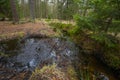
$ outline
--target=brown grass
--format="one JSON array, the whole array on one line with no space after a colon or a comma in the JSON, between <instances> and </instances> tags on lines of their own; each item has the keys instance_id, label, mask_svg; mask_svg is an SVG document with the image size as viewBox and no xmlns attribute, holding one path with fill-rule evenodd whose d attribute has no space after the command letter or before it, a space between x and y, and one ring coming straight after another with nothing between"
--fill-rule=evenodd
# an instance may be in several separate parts
<instances>
[{"instance_id":1,"label":"brown grass","mask_svg":"<svg viewBox=\"0 0 120 80\"><path fill-rule=\"evenodd\" d=\"M53 29L50 29L48 25L43 22L39 22L41 21L34 23L30 22L22 24L15 24L15 25L10 22L6 21L2 21L1 23L0 21L0 40L4 38L8 38L7 39L14 37L18 35L29 34L41 34L45 35L50 36L54 34L56 33L51 30Z\"/></svg>"}]
</instances>

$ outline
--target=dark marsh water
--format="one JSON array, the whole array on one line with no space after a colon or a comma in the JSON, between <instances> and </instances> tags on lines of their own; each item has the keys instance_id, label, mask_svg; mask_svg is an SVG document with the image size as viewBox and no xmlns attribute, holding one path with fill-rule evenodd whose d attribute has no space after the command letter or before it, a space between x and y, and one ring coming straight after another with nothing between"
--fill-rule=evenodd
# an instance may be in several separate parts
<instances>
[{"instance_id":1,"label":"dark marsh water","mask_svg":"<svg viewBox=\"0 0 120 80\"><path fill-rule=\"evenodd\" d=\"M45 65L50 65L55 63L56 64L60 67L63 68L66 66L71 65L79 65L81 59L79 59L78 54L80 54L78 49L73 42L59 38L45 38L41 39L37 38L29 38L24 40L16 39L11 40L7 41L4 41L0 42L0 55L1 53L0 60L0 80L8 80L4 77L7 75L11 75L11 74L7 74L7 70L12 70L18 73L26 71L30 71L32 72L35 68L39 66L41 67ZM101 73L110 80L116 80L112 74L107 70L106 69L103 65L99 65L101 64L94 59L92 57L89 62L90 62L89 68L88 68L90 72L89 73L96 71L97 73ZM108 79L104 79L102 80L106 80ZM85 66L80 65L83 67ZM6 69L6 70L4 70L2 69ZM10 78L7 79L9 80ZM4 76L3 74L4 72ZM25 80L27 80L26 78Z\"/></svg>"}]
</instances>

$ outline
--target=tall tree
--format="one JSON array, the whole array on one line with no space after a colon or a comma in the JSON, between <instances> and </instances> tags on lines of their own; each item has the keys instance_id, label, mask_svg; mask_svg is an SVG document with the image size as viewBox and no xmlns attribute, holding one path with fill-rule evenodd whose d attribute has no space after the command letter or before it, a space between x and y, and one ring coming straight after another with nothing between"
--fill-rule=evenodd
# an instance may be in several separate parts
<instances>
[{"instance_id":1,"label":"tall tree","mask_svg":"<svg viewBox=\"0 0 120 80\"><path fill-rule=\"evenodd\" d=\"M21 0L20 7L20 16L21 18L25 18L25 1L23 0Z\"/></svg>"},{"instance_id":2,"label":"tall tree","mask_svg":"<svg viewBox=\"0 0 120 80\"><path fill-rule=\"evenodd\" d=\"M9 0L0 0L0 19L1 17L3 21L5 18L6 17L11 19L12 17L11 11L10 2Z\"/></svg>"},{"instance_id":3,"label":"tall tree","mask_svg":"<svg viewBox=\"0 0 120 80\"><path fill-rule=\"evenodd\" d=\"M15 0L10 0L11 9L12 13L13 21L14 23L18 23L19 22L19 18L16 5L17 3L17 1Z\"/></svg>"},{"instance_id":4,"label":"tall tree","mask_svg":"<svg viewBox=\"0 0 120 80\"><path fill-rule=\"evenodd\" d=\"M73 15L77 13L78 11L77 7L77 3L74 2L74 0L62 0L58 1L58 11L59 19L61 19L68 20L73 19Z\"/></svg>"},{"instance_id":5,"label":"tall tree","mask_svg":"<svg viewBox=\"0 0 120 80\"><path fill-rule=\"evenodd\" d=\"M30 16L33 21L35 21L35 0L29 0L30 13Z\"/></svg>"}]
</instances>

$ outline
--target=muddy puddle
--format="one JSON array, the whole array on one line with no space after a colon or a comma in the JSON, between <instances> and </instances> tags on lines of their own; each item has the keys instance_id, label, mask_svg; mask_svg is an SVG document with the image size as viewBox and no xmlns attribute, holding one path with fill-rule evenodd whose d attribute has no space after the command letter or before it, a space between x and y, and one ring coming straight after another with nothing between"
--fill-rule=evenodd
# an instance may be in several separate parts
<instances>
[{"instance_id":1,"label":"muddy puddle","mask_svg":"<svg viewBox=\"0 0 120 80\"><path fill-rule=\"evenodd\" d=\"M45 65L57 64L59 67L63 68L68 65L77 66L76 71L82 71L78 76L79 77L86 77L83 72L85 70L78 70L78 65L82 63L79 62L81 62L78 56L79 52L79 50L75 45L74 43L68 40L63 39L59 38L28 38L24 40L16 39L11 40L7 41L4 41L0 42L0 76L0 80L28 80L32 72L35 68L39 66L39 67L43 67ZM109 75L109 73L106 73L104 68L100 68L100 70L98 66L94 66L99 64L97 63L93 63L94 65L89 66L93 68L89 68L92 69L98 70L98 73L103 73L102 75L106 76L104 78L99 80L115 80L117 79L113 79L113 75L112 78ZM96 80L98 78L91 78L87 80ZM78 78L81 79L86 80L88 79L86 78ZM81 64L80 66L82 66ZM90 70L86 70L88 71ZM89 73L91 72L87 72ZM90 75L89 76L90 78Z\"/></svg>"},{"instance_id":2,"label":"muddy puddle","mask_svg":"<svg viewBox=\"0 0 120 80\"><path fill-rule=\"evenodd\" d=\"M30 38L23 41L19 40L16 39L16 40L5 41L1 42L0 49L0 51L2 55L0 58L1 69L8 69L4 71L5 70L1 70L0 73L1 74L2 74L0 77L2 80L9 78L5 78L6 74L2 75L4 74L2 73L7 73L7 70L11 70L17 73L25 72L26 71L30 71L32 72L37 66L41 66L41 67L45 65L56 64L61 67L64 67L66 65L70 65L76 59L77 59L78 50L72 42L68 41L58 38L46 38L42 39L34 38Z\"/></svg>"}]
</instances>

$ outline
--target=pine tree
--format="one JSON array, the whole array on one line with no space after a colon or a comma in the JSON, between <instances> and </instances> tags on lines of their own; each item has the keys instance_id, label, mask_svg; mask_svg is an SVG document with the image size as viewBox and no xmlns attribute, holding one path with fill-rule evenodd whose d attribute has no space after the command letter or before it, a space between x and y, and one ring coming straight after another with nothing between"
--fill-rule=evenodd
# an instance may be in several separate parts
<instances>
[{"instance_id":1,"label":"pine tree","mask_svg":"<svg viewBox=\"0 0 120 80\"><path fill-rule=\"evenodd\" d=\"M30 13L31 20L35 21L35 0L29 0Z\"/></svg>"},{"instance_id":2,"label":"pine tree","mask_svg":"<svg viewBox=\"0 0 120 80\"><path fill-rule=\"evenodd\" d=\"M0 19L1 17L3 21L5 18L6 16L6 18L10 18L11 20L12 16L11 12L10 1L8 0L0 0Z\"/></svg>"},{"instance_id":3,"label":"pine tree","mask_svg":"<svg viewBox=\"0 0 120 80\"><path fill-rule=\"evenodd\" d=\"M13 21L14 23L18 23L19 22L19 18L16 5L16 0L10 0L11 9L12 13Z\"/></svg>"}]
</instances>

